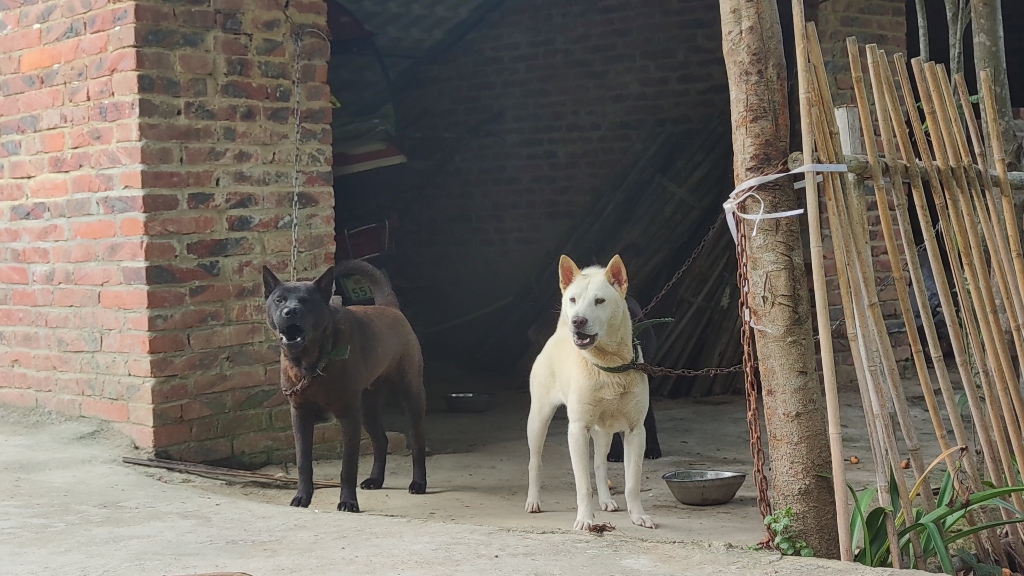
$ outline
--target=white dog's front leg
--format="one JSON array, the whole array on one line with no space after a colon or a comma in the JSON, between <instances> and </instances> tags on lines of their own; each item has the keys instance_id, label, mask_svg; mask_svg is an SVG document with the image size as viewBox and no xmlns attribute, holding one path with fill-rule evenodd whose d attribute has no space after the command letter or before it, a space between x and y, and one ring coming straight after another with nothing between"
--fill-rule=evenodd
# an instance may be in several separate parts
<instances>
[{"instance_id":1,"label":"white dog's front leg","mask_svg":"<svg viewBox=\"0 0 1024 576\"><path fill-rule=\"evenodd\" d=\"M623 434L625 478L625 494L628 512L633 524L647 528L656 528L655 524L651 517L645 514L640 497L640 485L642 477L642 468L646 439L646 431L641 423L632 431Z\"/></svg>"},{"instance_id":2,"label":"white dog's front leg","mask_svg":"<svg viewBox=\"0 0 1024 576\"><path fill-rule=\"evenodd\" d=\"M572 466L576 484L578 512L574 526L575 530L589 531L594 522L590 482L589 459L589 431L583 423L570 421L568 432L568 441Z\"/></svg>"},{"instance_id":3,"label":"white dog's front leg","mask_svg":"<svg viewBox=\"0 0 1024 576\"><path fill-rule=\"evenodd\" d=\"M528 467L529 479L526 512L537 513L541 511L539 492L540 486L540 474L542 463L542 454L547 432L557 405L545 399L534 399L531 403L531 408L528 419L527 429L530 458Z\"/></svg>"},{"instance_id":4,"label":"white dog's front leg","mask_svg":"<svg viewBox=\"0 0 1024 576\"><path fill-rule=\"evenodd\" d=\"M612 440L613 434L595 427L591 432L594 442L594 465L597 493L598 491L598 498L601 509L605 511L616 511L620 508L611 496L607 478L607 471L608 467L607 456Z\"/></svg>"}]
</instances>

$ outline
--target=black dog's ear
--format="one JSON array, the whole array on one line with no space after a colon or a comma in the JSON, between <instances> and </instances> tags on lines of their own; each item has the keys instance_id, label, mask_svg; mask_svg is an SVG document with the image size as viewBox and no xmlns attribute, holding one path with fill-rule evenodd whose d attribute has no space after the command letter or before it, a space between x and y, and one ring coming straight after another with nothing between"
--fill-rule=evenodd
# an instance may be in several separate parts
<instances>
[{"instance_id":1,"label":"black dog's ear","mask_svg":"<svg viewBox=\"0 0 1024 576\"><path fill-rule=\"evenodd\" d=\"M314 282L317 290L325 301L328 305L334 293L335 277L334 266L331 266L318 278Z\"/></svg>"},{"instance_id":2,"label":"black dog's ear","mask_svg":"<svg viewBox=\"0 0 1024 576\"><path fill-rule=\"evenodd\" d=\"M275 275L271 269L264 264L262 274L265 294L265 298L268 298L282 283L280 279Z\"/></svg>"}]
</instances>

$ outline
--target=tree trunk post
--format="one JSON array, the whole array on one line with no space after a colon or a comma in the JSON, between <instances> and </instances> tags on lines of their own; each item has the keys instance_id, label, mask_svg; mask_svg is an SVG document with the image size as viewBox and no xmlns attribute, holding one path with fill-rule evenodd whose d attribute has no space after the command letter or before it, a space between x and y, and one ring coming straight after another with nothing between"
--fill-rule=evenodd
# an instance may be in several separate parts
<instances>
[{"instance_id":1,"label":"tree trunk post","mask_svg":"<svg viewBox=\"0 0 1024 576\"><path fill-rule=\"evenodd\" d=\"M1020 143L1016 141L1013 123L1007 73L1001 0L972 0L971 5L975 65L978 76L978 85L981 85L980 71L990 70L996 105L996 117L999 123L1000 136L1007 153L1007 160L1011 162L1019 162L1020 152ZM983 124L984 135L989 142L992 136L987 124Z\"/></svg>"},{"instance_id":2,"label":"tree trunk post","mask_svg":"<svg viewBox=\"0 0 1024 576\"><path fill-rule=\"evenodd\" d=\"M747 238L750 303L762 383L771 467L773 505L776 510L792 507L794 528L820 558L839 558L835 499L832 482L821 474L829 472L830 453L823 398L817 374L799 218L780 218L760 221L756 235ZM781 28L776 0L720 0L724 54L729 82L733 134L734 176L737 183L776 171L788 156L789 116ZM790 210L800 205L790 179L782 179L756 188L766 213ZM804 34L803 9L800 5L796 35ZM822 362L834 362L831 355ZM828 330L827 318L822 330Z\"/></svg>"}]
</instances>

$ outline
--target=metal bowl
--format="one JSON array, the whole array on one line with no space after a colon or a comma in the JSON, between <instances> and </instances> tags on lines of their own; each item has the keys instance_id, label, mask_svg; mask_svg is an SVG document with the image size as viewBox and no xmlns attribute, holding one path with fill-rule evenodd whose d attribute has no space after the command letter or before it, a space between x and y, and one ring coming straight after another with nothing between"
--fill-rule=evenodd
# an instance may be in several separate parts
<instances>
[{"instance_id":1,"label":"metal bowl","mask_svg":"<svg viewBox=\"0 0 1024 576\"><path fill-rule=\"evenodd\" d=\"M488 411L494 406L496 395L489 393L454 393L446 395L445 401L449 411L463 413L480 413Z\"/></svg>"},{"instance_id":2,"label":"metal bowl","mask_svg":"<svg viewBox=\"0 0 1024 576\"><path fill-rule=\"evenodd\" d=\"M679 470L664 474L662 478L666 483L673 495L680 503L693 506L705 506L725 504L733 499L745 480L747 474L741 473L718 471L692 470Z\"/></svg>"}]
</instances>

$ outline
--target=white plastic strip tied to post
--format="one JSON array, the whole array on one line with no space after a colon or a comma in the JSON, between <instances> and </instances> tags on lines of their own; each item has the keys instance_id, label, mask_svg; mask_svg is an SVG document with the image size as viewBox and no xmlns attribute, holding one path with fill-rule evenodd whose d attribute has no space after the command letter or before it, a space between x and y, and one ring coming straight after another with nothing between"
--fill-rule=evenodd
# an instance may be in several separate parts
<instances>
[{"instance_id":1,"label":"white plastic strip tied to post","mask_svg":"<svg viewBox=\"0 0 1024 576\"><path fill-rule=\"evenodd\" d=\"M769 182L792 175L810 172L848 172L848 167L844 164L807 164L788 172L768 175L754 178L743 182L730 193L729 198L723 205L726 215L726 221L735 243L739 239L733 214L740 218L755 221L751 236L756 236L758 224L762 220L789 217L802 214L805 210L801 209L772 213L764 213L764 200L754 192L748 190ZM760 210L755 214L744 214L738 210L739 204L748 198L755 198L760 204ZM803 188L806 183L802 181L794 184L795 189ZM817 175L816 182L820 182L824 179Z\"/></svg>"}]
</instances>

